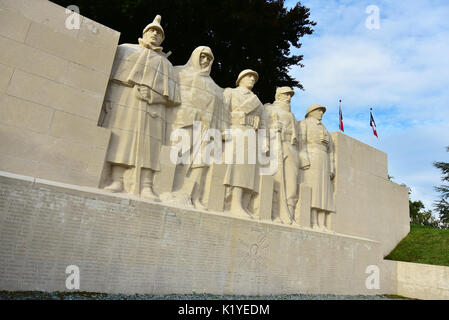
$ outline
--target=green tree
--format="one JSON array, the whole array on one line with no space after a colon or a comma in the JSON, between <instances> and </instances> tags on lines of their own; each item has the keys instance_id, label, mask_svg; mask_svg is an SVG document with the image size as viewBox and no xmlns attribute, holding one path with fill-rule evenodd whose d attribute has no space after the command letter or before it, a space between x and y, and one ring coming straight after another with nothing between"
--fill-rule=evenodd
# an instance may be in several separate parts
<instances>
[{"instance_id":1,"label":"green tree","mask_svg":"<svg viewBox=\"0 0 449 320\"><path fill-rule=\"evenodd\" d=\"M425 210L425 206L424 205L421 201L413 201L409 200L409 204L410 214L411 223L424 226L439 227L439 220L433 217L432 212L431 210Z\"/></svg>"},{"instance_id":2,"label":"green tree","mask_svg":"<svg viewBox=\"0 0 449 320\"><path fill-rule=\"evenodd\" d=\"M310 10L299 2L291 9L286 9L284 0L96 0L51 0L62 6L77 5L80 9L80 14L121 32L120 43L136 43L146 25L151 22L158 13L162 16L162 23L166 36L163 46L165 51L173 51L170 59L174 65L182 65L186 63L192 51L199 45L210 46L215 56L211 75L220 87L234 87L237 76L242 70L249 68L258 71L260 78L254 89L263 103L273 101L276 87L281 86L289 86L303 89L302 84L288 74L290 68L295 65L302 66L303 55L291 54L291 45L297 48L301 48L300 38L307 34L312 34L315 23L309 19Z\"/></svg>"},{"instance_id":3,"label":"green tree","mask_svg":"<svg viewBox=\"0 0 449 320\"><path fill-rule=\"evenodd\" d=\"M409 203L410 223L412 224L435 227L436 228L440 228L440 221L433 216L431 210L425 210L425 207L422 201L412 201L409 197ZM410 197L411 192L411 188L407 187L409 195ZM402 185L406 186L405 184Z\"/></svg>"},{"instance_id":4,"label":"green tree","mask_svg":"<svg viewBox=\"0 0 449 320\"><path fill-rule=\"evenodd\" d=\"M449 227L449 185L443 183L443 185L435 187L435 190L441 194L441 196L439 200L435 202L434 206L439 215L440 220L445 227ZM449 162L434 162L433 165L437 168L441 170L442 176L441 180L444 182L449 182ZM449 147L447 147L447 152L449 152Z\"/></svg>"}]
</instances>

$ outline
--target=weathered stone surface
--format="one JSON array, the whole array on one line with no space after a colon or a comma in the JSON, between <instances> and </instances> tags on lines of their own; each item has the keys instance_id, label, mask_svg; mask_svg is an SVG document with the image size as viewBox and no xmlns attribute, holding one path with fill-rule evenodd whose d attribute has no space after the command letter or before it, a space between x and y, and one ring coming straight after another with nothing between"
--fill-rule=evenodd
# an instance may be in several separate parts
<instances>
[{"instance_id":1,"label":"weathered stone surface","mask_svg":"<svg viewBox=\"0 0 449 320\"><path fill-rule=\"evenodd\" d=\"M0 0L0 102L0 129L2 136L0 143L0 170L58 181L91 186L99 186L110 133L107 129L96 127L99 117L120 33L80 16L80 29L67 29L65 22L68 17L66 9L46 0Z\"/></svg>"},{"instance_id":2,"label":"weathered stone surface","mask_svg":"<svg viewBox=\"0 0 449 320\"><path fill-rule=\"evenodd\" d=\"M28 290L65 291L66 269L67 265L77 265L80 269L80 290L115 293L150 293L157 294L203 292L221 294L333 293L338 294L375 294L395 292L392 269L384 266L380 244L366 239L325 233L227 216L223 214L201 212L160 205L130 196L111 195L97 189L72 186L3 174L0 178L0 289L5 290ZM380 289L368 290L364 284L368 276L365 272L368 265L377 265L380 269Z\"/></svg>"},{"instance_id":3,"label":"weathered stone surface","mask_svg":"<svg viewBox=\"0 0 449 320\"><path fill-rule=\"evenodd\" d=\"M333 229L339 233L361 236L378 241L382 243L384 256L391 252L400 240L407 235L410 229L408 202L408 191L406 187L399 185L388 180L387 161L387 155L378 150L341 133L333 132L332 137L335 144L336 173L336 213L333 219Z\"/></svg>"},{"instance_id":4,"label":"weathered stone surface","mask_svg":"<svg viewBox=\"0 0 449 320\"><path fill-rule=\"evenodd\" d=\"M397 294L412 298L430 300L449 300L449 267L445 266L422 264L397 261L390 261L390 263L397 268Z\"/></svg>"}]
</instances>

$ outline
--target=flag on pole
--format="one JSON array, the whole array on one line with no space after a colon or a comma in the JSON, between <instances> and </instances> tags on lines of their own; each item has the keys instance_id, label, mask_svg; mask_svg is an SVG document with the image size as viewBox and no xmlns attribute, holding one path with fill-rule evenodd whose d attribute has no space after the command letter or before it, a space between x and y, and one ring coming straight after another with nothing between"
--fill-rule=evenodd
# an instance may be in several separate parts
<instances>
[{"instance_id":1,"label":"flag on pole","mask_svg":"<svg viewBox=\"0 0 449 320\"><path fill-rule=\"evenodd\" d=\"M343 132L344 132L343 119L341 105L341 100L339 100L340 104L339 105L339 129Z\"/></svg>"},{"instance_id":2,"label":"flag on pole","mask_svg":"<svg viewBox=\"0 0 449 320\"><path fill-rule=\"evenodd\" d=\"M372 113L372 108L370 108L370 126L372 127L373 133L378 139L378 135L376 130L376 126Z\"/></svg>"}]
</instances>

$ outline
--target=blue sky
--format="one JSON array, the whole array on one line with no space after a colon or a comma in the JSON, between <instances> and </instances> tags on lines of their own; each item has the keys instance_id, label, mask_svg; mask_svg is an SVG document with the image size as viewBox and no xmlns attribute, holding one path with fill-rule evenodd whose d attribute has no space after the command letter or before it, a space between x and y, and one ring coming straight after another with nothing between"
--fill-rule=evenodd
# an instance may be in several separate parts
<instances>
[{"instance_id":1,"label":"blue sky","mask_svg":"<svg viewBox=\"0 0 449 320\"><path fill-rule=\"evenodd\" d=\"M305 68L293 67L290 73L303 84L305 91L297 90L292 102L293 110L298 119L303 119L305 108L314 103L325 105L328 109L322 121L330 131L338 131L338 100L342 99L345 133L388 154L389 172L395 182L403 183L412 188L411 199L422 200L428 209L432 209L432 203L439 197L432 187L441 184L441 173L431 165L433 161L449 161L449 154L445 149L449 142L449 1L398 1L304 0L300 2L311 10L311 19L317 22L314 35L302 37L303 48L291 50L304 55ZM370 14L365 11L369 5L377 5L380 14L379 29L367 29L365 22ZM369 110L372 106L380 139L373 138L369 124ZM298 1L286 1L287 6L293 6Z\"/></svg>"}]
</instances>

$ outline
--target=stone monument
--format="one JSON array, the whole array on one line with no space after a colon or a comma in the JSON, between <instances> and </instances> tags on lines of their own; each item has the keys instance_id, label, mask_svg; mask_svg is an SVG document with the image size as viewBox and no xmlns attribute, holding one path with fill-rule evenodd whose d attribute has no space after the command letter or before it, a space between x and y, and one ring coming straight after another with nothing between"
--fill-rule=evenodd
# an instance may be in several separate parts
<instances>
[{"instance_id":1,"label":"stone monument","mask_svg":"<svg viewBox=\"0 0 449 320\"><path fill-rule=\"evenodd\" d=\"M329 133L320 122L326 107L316 104L305 110L306 119L296 119L291 101L294 91L288 87L277 88L274 103L263 105L252 90L259 77L256 71L246 69L236 76L235 88L220 88L209 75L214 61L213 48L202 46L195 48L184 66L173 66L160 46L166 37L159 14L145 29L137 44L118 44L119 33L84 17L78 29L67 29L64 23L65 9L48 1L2 0L0 7L0 167L0 290L20 290L67 291L64 272L70 264L81 269L81 291L152 294L204 292L226 294L324 293L373 294L396 292L396 270L382 260L409 231L408 189L388 181L387 155L341 133ZM380 269L379 289L365 286L367 267L373 265Z\"/></svg>"}]
</instances>

